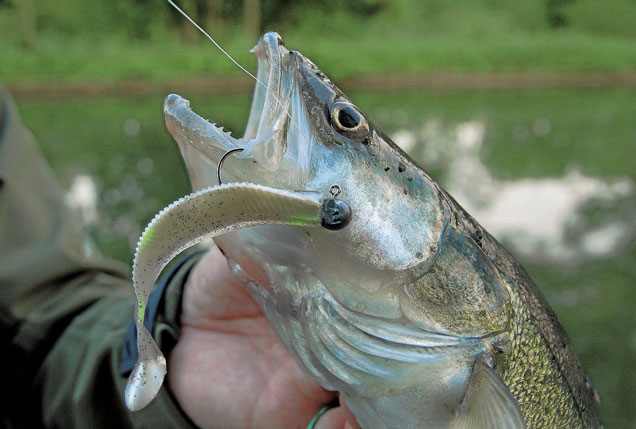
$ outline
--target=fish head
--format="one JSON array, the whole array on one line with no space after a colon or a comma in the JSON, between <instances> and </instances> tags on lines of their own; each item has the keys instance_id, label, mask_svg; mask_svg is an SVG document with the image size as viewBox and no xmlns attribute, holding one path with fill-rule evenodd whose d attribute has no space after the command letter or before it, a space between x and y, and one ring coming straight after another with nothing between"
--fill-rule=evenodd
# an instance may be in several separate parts
<instances>
[{"instance_id":1,"label":"fish head","mask_svg":"<svg viewBox=\"0 0 636 429\"><path fill-rule=\"evenodd\" d=\"M352 220L344 231L309 231L312 246L303 246L305 262L334 293L357 302L361 286L367 292L387 291L397 280L420 275L433 260L438 250L441 235L449 216L436 184L373 124L362 111L308 59L298 52L288 50L277 33L265 33L253 50L258 58L258 71L252 106L244 135L237 139L194 113L186 100L176 95L167 96L164 106L168 128L179 144L195 190L216 184L216 168L220 158L227 150L241 147L243 151L227 160L222 171L224 181L243 181L292 190L310 190L336 196L352 209ZM352 303L356 308L367 308L374 299Z\"/></svg>"}]
</instances>

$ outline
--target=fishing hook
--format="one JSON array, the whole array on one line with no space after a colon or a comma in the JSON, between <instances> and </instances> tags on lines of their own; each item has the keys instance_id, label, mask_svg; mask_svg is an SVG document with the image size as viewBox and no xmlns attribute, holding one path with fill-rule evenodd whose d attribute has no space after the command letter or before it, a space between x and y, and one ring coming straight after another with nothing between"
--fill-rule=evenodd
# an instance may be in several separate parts
<instances>
[{"instance_id":1,"label":"fishing hook","mask_svg":"<svg viewBox=\"0 0 636 429\"><path fill-rule=\"evenodd\" d=\"M223 154L219 161L217 168L217 177L218 185L222 185L221 174L221 168L223 163L228 156L236 152L239 152L244 150L244 148L238 147L229 150Z\"/></svg>"}]
</instances>

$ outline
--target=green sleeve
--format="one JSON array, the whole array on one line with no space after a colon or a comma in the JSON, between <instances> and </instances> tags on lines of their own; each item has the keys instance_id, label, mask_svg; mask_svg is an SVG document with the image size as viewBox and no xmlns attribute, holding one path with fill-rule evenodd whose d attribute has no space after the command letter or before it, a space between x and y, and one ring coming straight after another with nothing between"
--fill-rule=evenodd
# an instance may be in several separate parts
<instances>
[{"instance_id":1,"label":"green sleeve","mask_svg":"<svg viewBox=\"0 0 636 429\"><path fill-rule=\"evenodd\" d=\"M73 213L65 206L63 195L55 178L39 151L32 136L21 124L14 104L8 93L0 85L0 336L4 377L0 402L2 409L0 426L9 428L54 427L74 428L125 427L193 427L165 386L150 406L134 414L126 409L123 398L126 376L120 373L121 350L125 334L133 314L134 300L128 269L111 261L87 255L82 248L86 239ZM153 333L164 351L168 352L178 339L181 288L188 271L196 261L192 259L177 270L167 285L158 307Z\"/></svg>"}]
</instances>

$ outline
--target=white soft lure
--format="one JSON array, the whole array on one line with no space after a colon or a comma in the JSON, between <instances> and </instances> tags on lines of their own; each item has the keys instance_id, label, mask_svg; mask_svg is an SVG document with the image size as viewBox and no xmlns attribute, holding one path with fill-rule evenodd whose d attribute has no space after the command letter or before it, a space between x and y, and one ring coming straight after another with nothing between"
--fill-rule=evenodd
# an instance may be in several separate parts
<instances>
[{"instance_id":1,"label":"white soft lure","mask_svg":"<svg viewBox=\"0 0 636 429\"><path fill-rule=\"evenodd\" d=\"M137 301L135 320L137 335L138 360L129 377L125 391L126 406L132 411L141 410L155 397L163 382L166 372L166 361L162 353L143 323L148 297L160 272L172 258L182 251L200 242L237 229L266 224L277 224L307 227L319 227L323 221L323 196L316 192L288 191L247 183L233 183L208 188L191 194L172 203L155 216L141 235L135 254L132 274Z\"/></svg>"}]
</instances>

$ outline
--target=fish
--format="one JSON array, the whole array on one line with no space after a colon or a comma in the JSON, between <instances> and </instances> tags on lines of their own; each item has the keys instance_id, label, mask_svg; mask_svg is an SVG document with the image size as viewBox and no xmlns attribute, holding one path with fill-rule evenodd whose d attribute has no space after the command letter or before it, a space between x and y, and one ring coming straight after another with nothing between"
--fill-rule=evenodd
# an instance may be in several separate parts
<instances>
[{"instance_id":1,"label":"fish","mask_svg":"<svg viewBox=\"0 0 636 429\"><path fill-rule=\"evenodd\" d=\"M257 82L244 135L239 139L192 111L189 101L173 93L164 99L166 127L180 147L194 192L167 207L152 220L140 238L132 271L138 302L136 313L139 359L127 383L126 399L129 409L141 409L153 399L165 376L165 359L142 323L146 300L161 269L182 250L210 237L223 252L234 274L241 279L261 308L283 344L296 361L326 389L338 392L362 428L473 428L600 427L596 406L596 393L555 313L519 262L420 167L368 118L316 65L298 51L288 50L277 32L267 32L252 50L258 57Z\"/></svg>"}]
</instances>

